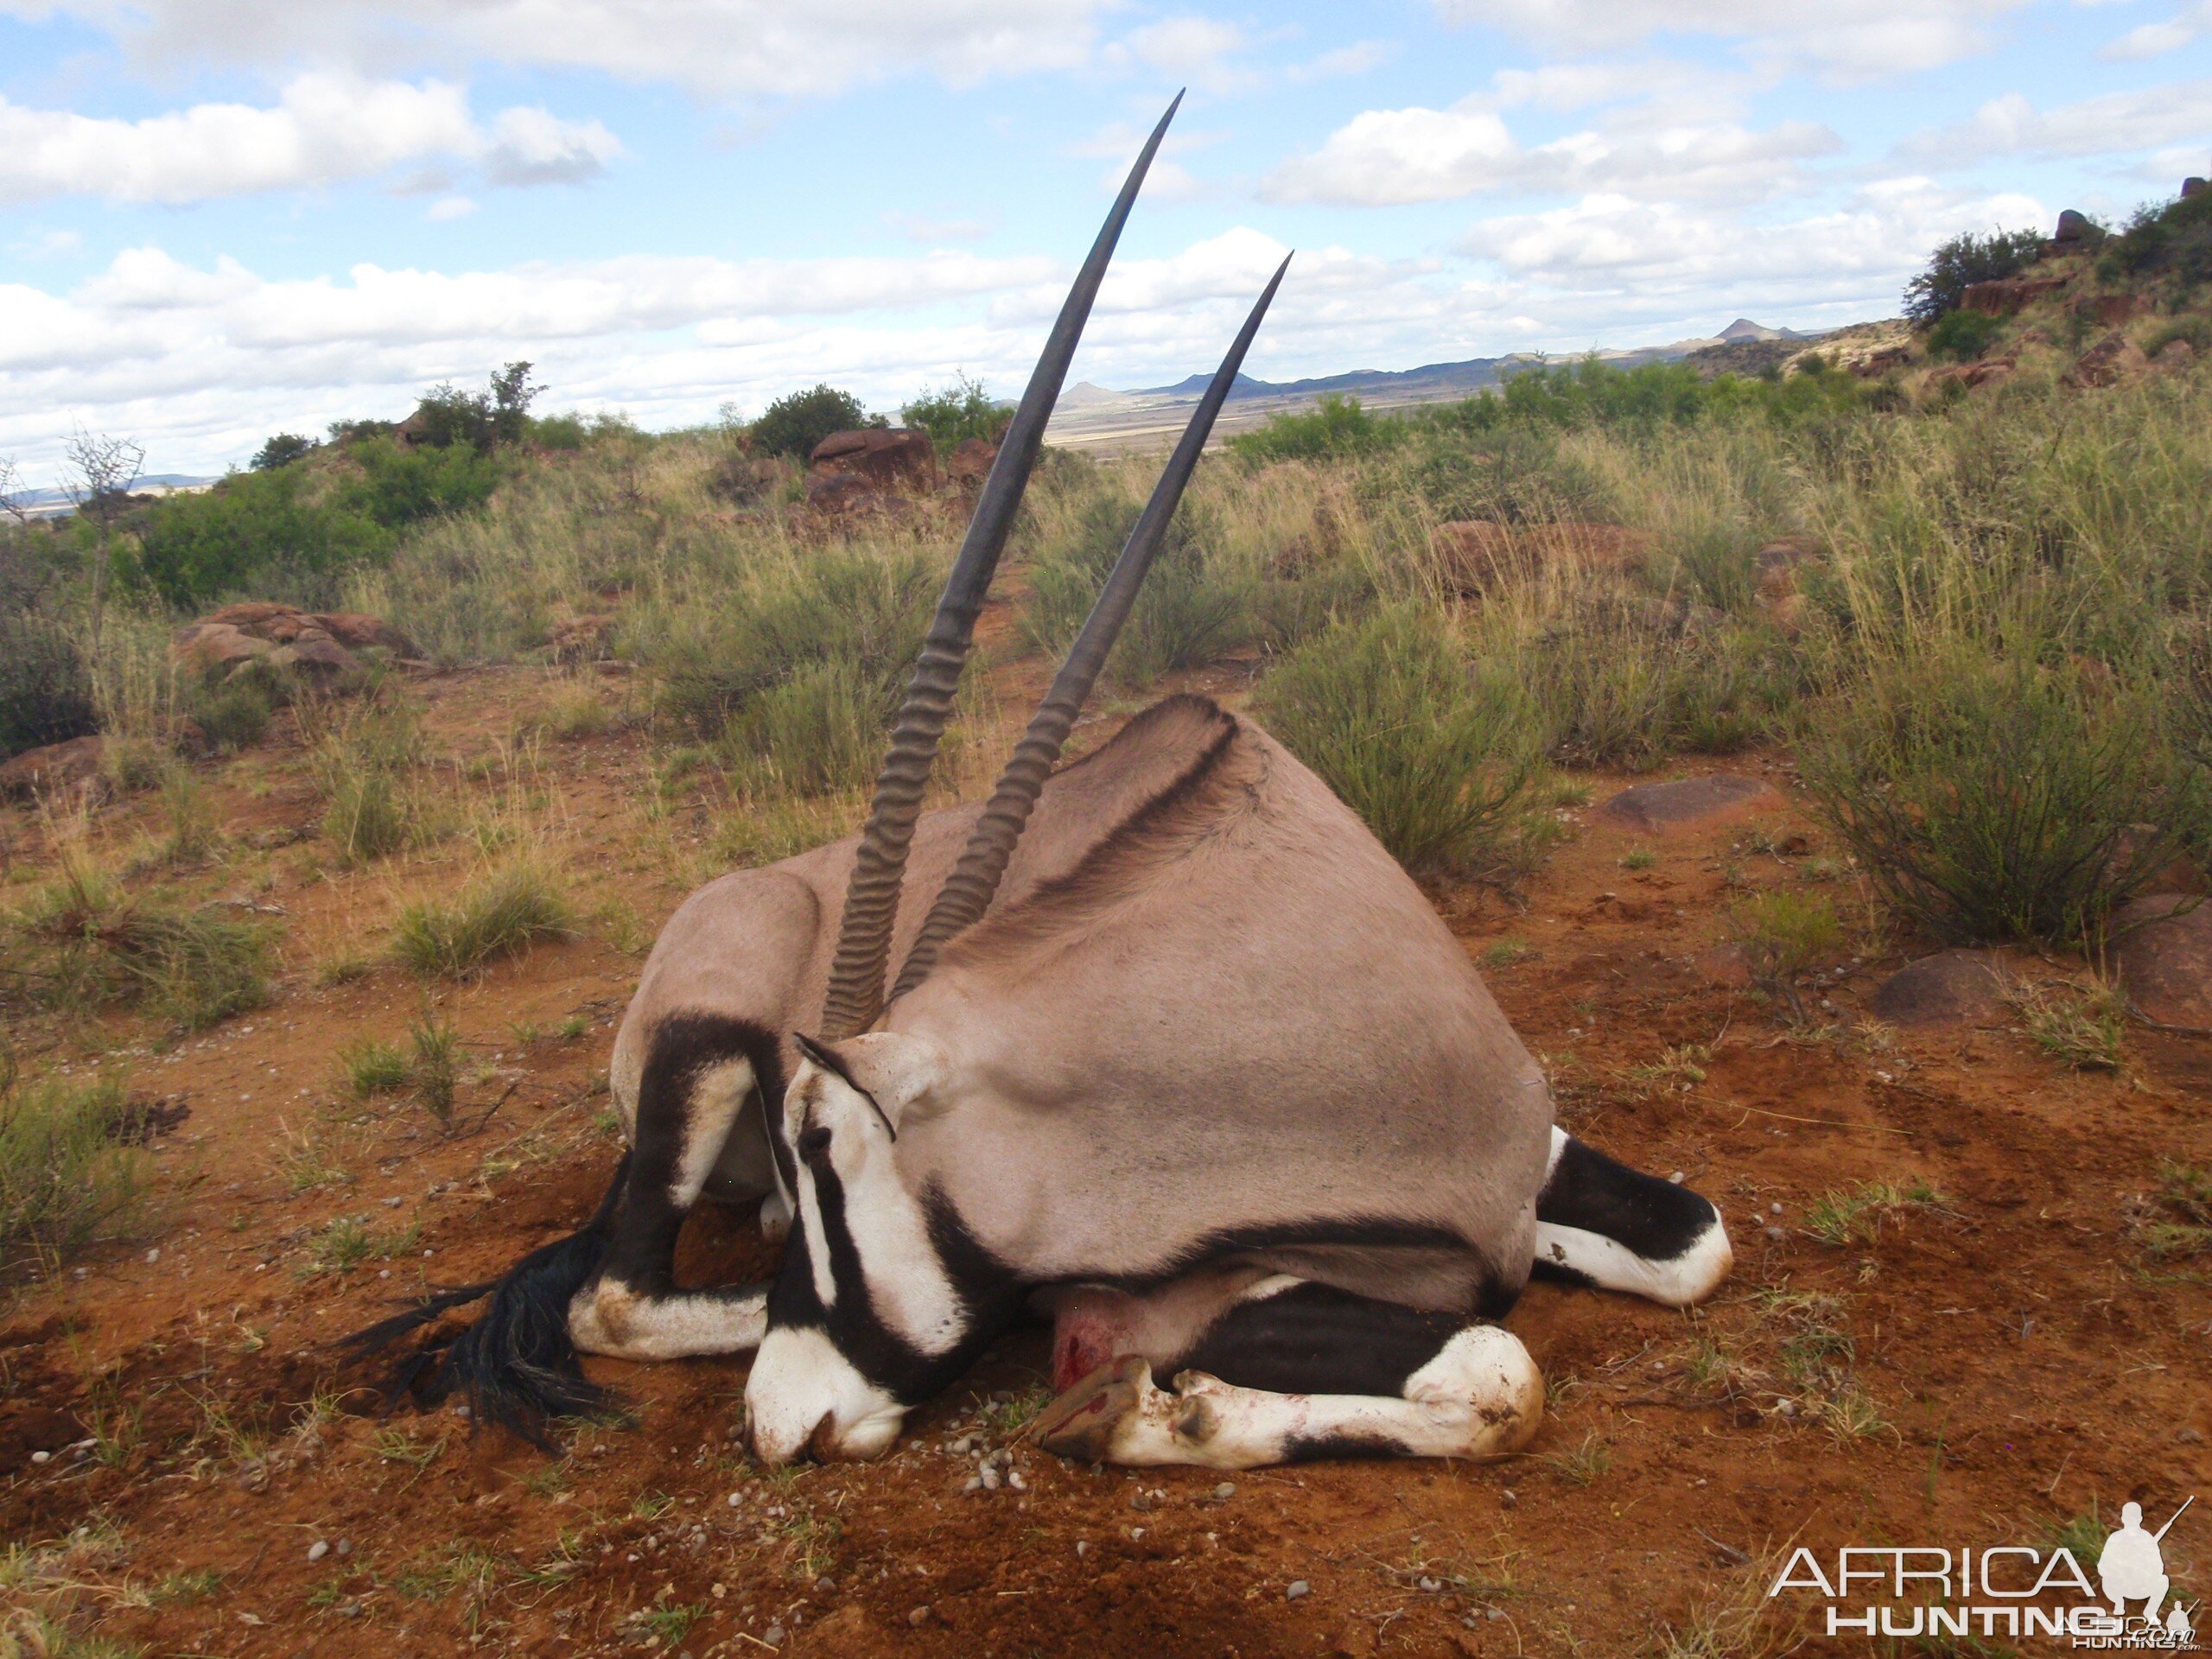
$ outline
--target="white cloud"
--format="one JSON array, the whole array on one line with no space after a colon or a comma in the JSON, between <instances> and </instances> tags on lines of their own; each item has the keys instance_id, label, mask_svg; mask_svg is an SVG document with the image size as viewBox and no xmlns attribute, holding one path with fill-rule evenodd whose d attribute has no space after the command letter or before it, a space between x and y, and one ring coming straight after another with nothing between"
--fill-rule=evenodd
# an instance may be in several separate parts
<instances>
[{"instance_id":1,"label":"white cloud","mask_svg":"<svg viewBox=\"0 0 2212 1659\"><path fill-rule=\"evenodd\" d=\"M2212 136L2212 79L2199 79L2088 99L2042 111L2016 92L1987 101L1966 120L1912 135L1899 146L1898 155L1924 167L1966 167L1995 156L2077 157L2126 154Z\"/></svg>"},{"instance_id":2,"label":"white cloud","mask_svg":"<svg viewBox=\"0 0 2212 1659\"><path fill-rule=\"evenodd\" d=\"M1395 54L1392 48L1386 43L1363 40L1348 46L1321 53L1307 62L1289 66L1284 72L1285 79L1292 85L1304 85L1326 79L1349 77L1363 73L1381 65Z\"/></svg>"},{"instance_id":3,"label":"white cloud","mask_svg":"<svg viewBox=\"0 0 2212 1659\"><path fill-rule=\"evenodd\" d=\"M1099 0L950 0L923 5L906 0L0 0L0 11L37 19L60 12L125 40L143 62L165 67L213 59L276 65L300 61L346 64L372 73L474 60L603 72L629 80L671 82L709 95L776 99L829 94L896 74L922 71L957 86L999 75L1079 66L1091 56Z\"/></svg>"},{"instance_id":4,"label":"white cloud","mask_svg":"<svg viewBox=\"0 0 2212 1659\"><path fill-rule=\"evenodd\" d=\"M507 109L486 132L472 118L465 88L446 82L369 81L348 74L312 73L294 78L273 107L210 103L136 121L27 109L0 99L0 202L66 194L95 195L118 201L176 205L258 191L322 187L438 156L475 161L494 184L534 183L587 178L622 151L619 142L598 123L566 124L541 109Z\"/></svg>"},{"instance_id":5,"label":"white cloud","mask_svg":"<svg viewBox=\"0 0 2212 1659\"><path fill-rule=\"evenodd\" d=\"M979 240L989 234L994 226L990 221L978 218L942 218L897 209L885 211L881 216L883 222L910 241L926 244Z\"/></svg>"},{"instance_id":6,"label":"white cloud","mask_svg":"<svg viewBox=\"0 0 2212 1659\"><path fill-rule=\"evenodd\" d=\"M478 210L479 204L470 198L458 195L444 197L435 202L425 211L425 218L433 222L451 222L470 215Z\"/></svg>"},{"instance_id":7,"label":"white cloud","mask_svg":"<svg viewBox=\"0 0 2212 1659\"><path fill-rule=\"evenodd\" d=\"M2137 27L2109 43L2099 54L2109 60L2138 60L2163 54L2186 46L2212 30L2212 0L2200 0L2198 4L2187 6L2168 19Z\"/></svg>"},{"instance_id":8,"label":"white cloud","mask_svg":"<svg viewBox=\"0 0 2212 1659\"><path fill-rule=\"evenodd\" d=\"M1694 213L1617 195L1596 195L1547 213L1495 219L1474 226L1459 245L1461 252L1494 262L1510 276L1553 289L1656 296L1700 290L1737 295L1742 306L1785 304L1835 293L1883 293L1891 299L1938 241L1959 230L2043 222L2046 211L2032 198L2013 194L1974 195L1943 189L1925 178L1902 178L1866 187L1844 209L1757 226L1728 215Z\"/></svg>"},{"instance_id":9,"label":"white cloud","mask_svg":"<svg viewBox=\"0 0 2212 1659\"><path fill-rule=\"evenodd\" d=\"M1524 149L1486 98L1478 97L1446 111L1421 108L1365 111L1330 136L1318 152L1281 164L1262 184L1262 195L1273 200L1380 206L1446 200L1493 190L1580 193L1603 189L1643 199L1753 200L1802 187L1799 162L1840 149L1840 141L1824 126L1790 121L1761 131L1727 123L1667 123L1630 118ZM1591 79L1573 92L1530 74L1502 89L1510 98L1600 97Z\"/></svg>"},{"instance_id":10,"label":"white cloud","mask_svg":"<svg viewBox=\"0 0 2212 1659\"><path fill-rule=\"evenodd\" d=\"M1448 22L1491 26L1548 47L1579 51L1616 49L1671 34L1713 35L1735 42L1755 60L1775 69L1805 69L1839 81L1860 81L1936 67L1986 49L1994 42L1993 24L2027 0L1827 0L1820 6L1776 4L1773 0L1654 0L1631 4L1618 0L1434 0L1438 12Z\"/></svg>"},{"instance_id":11,"label":"white cloud","mask_svg":"<svg viewBox=\"0 0 2212 1659\"><path fill-rule=\"evenodd\" d=\"M1132 31L1122 42L1128 53L1150 67L1192 82L1212 92L1228 92L1250 86L1255 78L1249 70L1232 65L1228 60L1247 45L1243 31L1235 25L1198 16L1173 16ZM1109 53L1109 62L1120 54Z\"/></svg>"}]
</instances>

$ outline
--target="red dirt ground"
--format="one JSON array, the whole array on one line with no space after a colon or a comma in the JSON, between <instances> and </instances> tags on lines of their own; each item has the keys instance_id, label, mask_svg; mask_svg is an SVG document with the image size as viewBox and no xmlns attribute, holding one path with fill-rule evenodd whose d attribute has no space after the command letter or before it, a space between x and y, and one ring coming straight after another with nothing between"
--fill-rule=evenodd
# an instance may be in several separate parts
<instances>
[{"instance_id":1,"label":"red dirt ground","mask_svg":"<svg viewBox=\"0 0 2212 1659\"><path fill-rule=\"evenodd\" d=\"M327 1344L423 1286L486 1277L588 1214L616 1157L594 1092L643 944L701 869L715 804L691 793L649 820L651 753L635 730L546 746L532 786L551 791L584 902L634 911L637 938L607 920L442 998L488 1071L465 1089L450 1135L412 1105L356 1107L333 1082L334 1051L364 1033L394 1038L423 1006L417 984L388 964L322 985L308 963L371 950L400 896L458 873L452 857L364 874L325 873L296 848L237 868L269 872L250 896L287 911L291 965L276 1003L163 1052L128 1019L29 1032L27 1058L81 1065L105 1045L135 1045L138 1088L190 1105L189 1121L156 1144L162 1203L154 1232L17 1295L0 1329L0 1536L29 1547L0 1585L11 1600L162 1655L760 1654L967 1656L1626 1655L1758 1593L1785 1543L2037 1543L2072 1517L2139 1499L2156 1520L2212 1482L2206 1281L2146 1249L2165 1159L2212 1167L2212 1045L2138 1029L2120 1076L2066 1071L2005 1024L1912 1037L1859 1026L1858 1002L1909 950L1853 933L1866 959L1811 995L1825 1032L1789 1033L1763 1001L1700 970L1744 887L1817 885L1858 927L1866 906L1801 810L1779 756L1690 766L1764 772L1793 803L1775 815L1642 843L1581 811L1520 906L1476 888L1437 895L1522 1034L1554 1072L1563 1119L1595 1144L1714 1198L1738 1249L1734 1280L1698 1314L1537 1285L1509 1319L1552 1381L1552 1415L1529 1454L1494 1466L1338 1464L1241 1474L1089 1471L1015 1445L1026 1490L963 1493L976 1459L947 1447L1034 1404L1047 1333L1017 1333L874 1464L764 1474L728 1439L746 1376L743 1360L592 1368L636 1403L632 1422L580 1431L564 1463L443 1415L385 1415ZM549 683L519 669L446 677L425 684L433 730L461 753L486 753ZM311 830L319 807L283 738L213 785L234 836ZM1941 1198L1888 1211L1842 1247L1814 1237L1808 1208L1835 1190L1921 1178ZM686 1276L760 1276L770 1264L744 1217L695 1222L683 1249ZM310 1248L336 1216L359 1214L397 1255L316 1272ZM2200 1510L2166 1541L2170 1572L2202 1588L2212 1525ZM1779 1652L1798 1638L1779 1616L1685 1652ZM143 799L100 814L106 836L152 817ZM17 810L8 825L21 861L42 832ZM1864 1653L1864 1641L1816 1638L1797 1651ZM1586 775L1594 801L1632 780Z\"/></svg>"}]
</instances>

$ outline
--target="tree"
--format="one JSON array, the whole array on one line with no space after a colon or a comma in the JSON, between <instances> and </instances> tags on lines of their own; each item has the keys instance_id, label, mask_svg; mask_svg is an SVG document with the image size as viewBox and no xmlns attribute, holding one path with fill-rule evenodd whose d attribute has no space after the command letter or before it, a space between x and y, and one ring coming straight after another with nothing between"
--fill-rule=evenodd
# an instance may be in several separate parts
<instances>
[{"instance_id":1,"label":"tree","mask_svg":"<svg viewBox=\"0 0 2212 1659\"><path fill-rule=\"evenodd\" d=\"M0 512L13 518L19 529L28 524L28 492L22 487L16 464L12 457L0 457Z\"/></svg>"},{"instance_id":2,"label":"tree","mask_svg":"<svg viewBox=\"0 0 2212 1659\"><path fill-rule=\"evenodd\" d=\"M543 388L529 383L530 361L518 359L490 376L486 391L467 393L448 383L432 389L422 396L411 420L419 445L441 448L465 443L485 454L500 443L519 442L527 433L527 407Z\"/></svg>"},{"instance_id":3,"label":"tree","mask_svg":"<svg viewBox=\"0 0 2212 1659\"><path fill-rule=\"evenodd\" d=\"M79 426L65 446L66 472L63 486L81 520L94 526L96 548L92 570L92 628L96 639L103 624L105 598L111 562L112 525L117 512L124 505L129 484L138 476L145 458L143 446L130 439L87 432Z\"/></svg>"},{"instance_id":4,"label":"tree","mask_svg":"<svg viewBox=\"0 0 2212 1659\"><path fill-rule=\"evenodd\" d=\"M1918 327L1926 328L1962 304L1966 288L1977 282L1999 280L2016 275L2039 257L2044 240L2037 230L1998 232L1984 236L1967 232L1947 240L1936 249L1926 269L1908 283L1904 295L1905 315Z\"/></svg>"},{"instance_id":5,"label":"tree","mask_svg":"<svg viewBox=\"0 0 2212 1659\"><path fill-rule=\"evenodd\" d=\"M255 471L271 471L301 459L318 447L315 441L302 435L280 432L270 437L257 453L249 465Z\"/></svg>"},{"instance_id":6,"label":"tree","mask_svg":"<svg viewBox=\"0 0 2212 1659\"><path fill-rule=\"evenodd\" d=\"M901 416L907 426L925 431L940 454L969 438L979 438L995 443L1000 441L1014 414L1012 409L992 401L982 383L959 372L951 385L936 391L925 390L901 409Z\"/></svg>"},{"instance_id":7,"label":"tree","mask_svg":"<svg viewBox=\"0 0 2212 1659\"><path fill-rule=\"evenodd\" d=\"M870 419L856 397L825 385L790 394L772 403L750 429L756 447L771 454L789 454L804 461L822 441L836 432L872 425L888 425L881 416Z\"/></svg>"}]
</instances>

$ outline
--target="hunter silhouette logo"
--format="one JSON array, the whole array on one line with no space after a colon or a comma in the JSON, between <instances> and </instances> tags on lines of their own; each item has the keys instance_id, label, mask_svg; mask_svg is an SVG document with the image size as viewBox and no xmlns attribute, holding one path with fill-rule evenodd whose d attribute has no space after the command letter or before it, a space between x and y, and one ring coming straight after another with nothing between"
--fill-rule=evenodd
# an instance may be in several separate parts
<instances>
[{"instance_id":1,"label":"hunter silhouette logo","mask_svg":"<svg viewBox=\"0 0 2212 1659\"><path fill-rule=\"evenodd\" d=\"M2126 1651L2196 1651L2193 1608L2175 1600L2163 1548L2167 1535L2196 1500L2191 1496L2154 1533L2145 1528L2140 1503L2127 1502L2094 1560L2095 1585L2070 1548L2005 1544L1980 1547L1847 1547L1835 1551L1832 1570L1808 1547L1796 1548L1767 1593L1770 1599L1788 1591L1811 1591L1825 1601L1825 1635L1893 1638L1967 1637L2064 1637L2075 1649Z\"/></svg>"}]
</instances>

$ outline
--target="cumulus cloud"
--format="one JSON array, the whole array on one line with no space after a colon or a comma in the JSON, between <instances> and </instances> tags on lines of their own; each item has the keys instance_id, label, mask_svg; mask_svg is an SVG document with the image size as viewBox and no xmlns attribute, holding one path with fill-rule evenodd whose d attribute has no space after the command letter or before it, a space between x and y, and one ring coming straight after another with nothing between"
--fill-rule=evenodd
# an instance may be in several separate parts
<instances>
[{"instance_id":1,"label":"cumulus cloud","mask_svg":"<svg viewBox=\"0 0 2212 1659\"><path fill-rule=\"evenodd\" d=\"M1946 189L1926 178L1909 177L1870 185L1839 210L1756 225L1731 215L1690 212L1614 194L1594 195L1546 213L1492 219L1472 228L1459 245L1461 252L1495 263L1510 276L1548 289L1655 296L1694 292L1732 292L1771 306L1848 292L1894 296L1936 242L1960 230L2043 221L2046 211L2032 198L2014 194L1977 195Z\"/></svg>"},{"instance_id":2,"label":"cumulus cloud","mask_svg":"<svg viewBox=\"0 0 2212 1659\"><path fill-rule=\"evenodd\" d=\"M2199 79L2096 97L2039 111L2024 94L2012 93L1986 102L1968 119L1912 135L1899 146L1898 156L1923 166L1970 166L1995 156L2067 157L2123 155L2212 136L2212 79Z\"/></svg>"},{"instance_id":3,"label":"cumulus cloud","mask_svg":"<svg viewBox=\"0 0 2212 1659\"><path fill-rule=\"evenodd\" d=\"M79 194L125 202L177 205L259 191L327 186L438 156L475 162L493 183L524 185L588 178L622 152L619 141L599 123L566 123L541 109L509 108L486 130L473 120L465 88L446 82L371 81L341 73L309 73L293 79L272 107L210 103L138 120L92 118L66 111L32 110L0 99L0 202Z\"/></svg>"},{"instance_id":4,"label":"cumulus cloud","mask_svg":"<svg viewBox=\"0 0 2212 1659\"><path fill-rule=\"evenodd\" d=\"M1522 146L1488 98L1477 98L1445 111L1420 108L1365 111L1331 135L1317 152L1282 163L1262 183L1267 200L1353 205L1390 205L1437 200L1498 190L1583 194L1601 188L1643 200L1756 200L1802 188L1801 162L1836 152L1841 142L1824 125L1793 121L1760 130L1730 123L1624 120L1532 147ZM1599 97L1592 85L1573 92L1540 87L1530 75L1511 87L1515 98Z\"/></svg>"},{"instance_id":5,"label":"cumulus cloud","mask_svg":"<svg viewBox=\"0 0 2212 1659\"><path fill-rule=\"evenodd\" d=\"M1618 0L1435 0L1437 10L1447 22L1490 26L1550 48L1578 51L1617 49L1665 35L1706 35L1733 41L1756 61L1774 69L1807 70L1838 81L1860 81L1933 68L1986 49L1996 41L1995 23L2027 0L1830 0L1818 7L1777 5L1770 0L1650 0L1649 3L1624 4Z\"/></svg>"},{"instance_id":6,"label":"cumulus cloud","mask_svg":"<svg viewBox=\"0 0 2212 1659\"><path fill-rule=\"evenodd\" d=\"M2167 19L2135 27L2108 44L2100 55L2117 60L2139 60L2166 54L2188 45L2212 31L2212 0L2200 0L2198 4L2185 7Z\"/></svg>"},{"instance_id":7,"label":"cumulus cloud","mask_svg":"<svg viewBox=\"0 0 2212 1659\"><path fill-rule=\"evenodd\" d=\"M1077 66L1091 58L1099 0L950 0L923 6L906 0L0 0L0 11L37 18L60 12L118 35L147 63L208 61L340 63L384 74L397 65L442 66L456 60L595 70L630 80L671 82L708 95L775 99L825 95L902 73L925 72L957 86L999 75Z\"/></svg>"}]
</instances>

